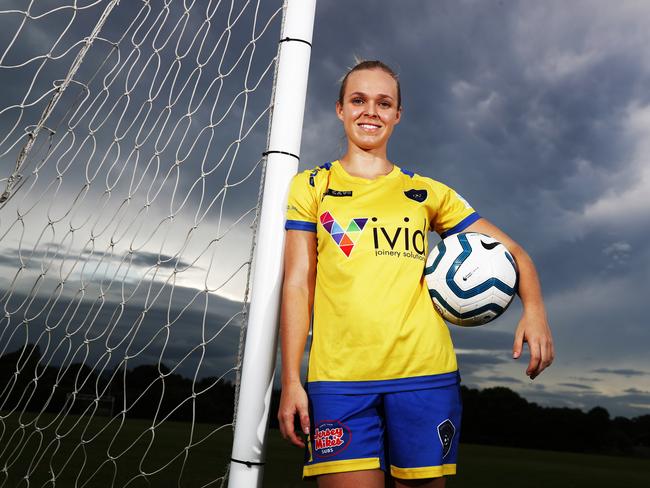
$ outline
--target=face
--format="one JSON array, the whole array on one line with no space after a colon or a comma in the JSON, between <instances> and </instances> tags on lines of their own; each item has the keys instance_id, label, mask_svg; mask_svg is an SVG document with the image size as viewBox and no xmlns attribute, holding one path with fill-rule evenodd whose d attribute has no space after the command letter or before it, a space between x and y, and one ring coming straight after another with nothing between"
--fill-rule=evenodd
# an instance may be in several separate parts
<instances>
[{"instance_id":1,"label":"face","mask_svg":"<svg viewBox=\"0 0 650 488\"><path fill-rule=\"evenodd\" d=\"M385 151L386 145L395 125L399 123L401 112L397 105L397 82L387 73L379 69L354 71L348 77L342 104L337 101L336 107L338 117L343 123L349 144L353 144L364 150L381 149Z\"/></svg>"}]
</instances>

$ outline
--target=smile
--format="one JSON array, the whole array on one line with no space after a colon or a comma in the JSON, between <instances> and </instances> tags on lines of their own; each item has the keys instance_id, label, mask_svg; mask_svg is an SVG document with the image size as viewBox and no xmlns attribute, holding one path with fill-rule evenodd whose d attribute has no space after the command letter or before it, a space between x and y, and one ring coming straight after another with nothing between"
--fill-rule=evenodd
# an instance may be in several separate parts
<instances>
[{"instance_id":1,"label":"smile","mask_svg":"<svg viewBox=\"0 0 650 488\"><path fill-rule=\"evenodd\" d=\"M360 127L365 131L374 132L381 128L379 126L371 124L359 124L359 128Z\"/></svg>"}]
</instances>

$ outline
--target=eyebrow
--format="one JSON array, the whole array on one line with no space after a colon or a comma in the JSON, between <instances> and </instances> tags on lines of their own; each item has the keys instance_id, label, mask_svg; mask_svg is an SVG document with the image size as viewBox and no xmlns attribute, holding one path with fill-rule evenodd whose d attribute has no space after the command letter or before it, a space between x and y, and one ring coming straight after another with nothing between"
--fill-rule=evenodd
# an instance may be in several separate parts
<instances>
[{"instance_id":1,"label":"eyebrow","mask_svg":"<svg viewBox=\"0 0 650 488\"><path fill-rule=\"evenodd\" d=\"M388 98L392 100L394 98L390 95L386 94L381 94L381 93L376 96L379 98ZM354 92L349 95L351 97L357 95L367 96L367 94L363 92Z\"/></svg>"}]
</instances>

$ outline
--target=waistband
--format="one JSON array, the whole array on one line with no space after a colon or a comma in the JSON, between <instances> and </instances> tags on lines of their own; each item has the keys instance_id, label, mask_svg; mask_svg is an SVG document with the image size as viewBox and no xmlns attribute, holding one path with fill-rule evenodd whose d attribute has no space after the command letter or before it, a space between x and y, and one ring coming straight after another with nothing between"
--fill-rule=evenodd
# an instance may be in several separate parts
<instances>
[{"instance_id":1,"label":"waistband","mask_svg":"<svg viewBox=\"0 0 650 488\"><path fill-rule=\"evenodd\" d=\"M311 394L365 394L388 393L424 389L438 388L450 386L460 383L460 375L458 370L453 372L433 375L383 380L357 381L316 381L307 383L307 391Z\"/></svg>"}]
</instances>

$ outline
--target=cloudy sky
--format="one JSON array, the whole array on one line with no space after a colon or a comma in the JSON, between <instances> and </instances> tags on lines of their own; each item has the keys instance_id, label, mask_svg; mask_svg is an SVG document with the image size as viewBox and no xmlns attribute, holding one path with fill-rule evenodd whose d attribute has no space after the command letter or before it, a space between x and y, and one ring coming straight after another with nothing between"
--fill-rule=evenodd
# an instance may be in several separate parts
<instances>
[{"instance_id":1,"label":"cloudy sky","mask_svg":"<svg viewBox=\"0 0 650 488\"><path fill-rule=\"evenodd\" d=\"M342 156L346 140L334 110L339 80L356 57L383 60L400 73L405 113L389 144L389 158L399 165L450 184L480 212L522 244L537 264L558 354L553 367L532 382L525 375L525 360L511 360L512 335L521 310L517 303L497 322L475 329L452 327L464 384L475 387L504 385L541 404L585 408L602 405L615 415L650 414L650 334L643 305L650 288L650 198L650 58L650 3L639 1L439 1L321 0L317 7L300 165L305 169ZM251 21L254 4L235 2L211 13L203 11L188 16L185 27L174 28L183 11L168 11L168 21L121 1L79 72L46 126L58 120L56 135L38 138L24 174L39 168L0 210L1 286L6 311L0 345L7 352L26 342L66 344L95 361L109 363L137 348L141 361L161 360L187 376L224 373L233 362L239 332L236 323L247 275L250 234L260 175L258 160L264 146L271 70L267 70L279 31L278 2L263 2L255 31ZM22 43L16 43L0 63L5 81L0 107L17 106L0 114L1 134L12 134L0 147L3 187L26 140L23 128L36 123L49 98L38 99L65 75L80 46L73 40L95 23L104 4L73 12L64 10L30 21ZM36 311L58 310L62 303L71 303L90 324L94 334L66 336L78 320L70 313L59 321ZM20 15L0 14L2 46L10 43ZM230 23L244 26L226 39L217 30ZM115 73L117 51L132 71ZM53 363L68 361L61 353L49 347ZM35 282L40 283L35 300L26 300ZM251 31L265 34L251 47ZM125 28L130 34L111 51ZM255 85L255 97L239 93ZM39 71L42 54L53 54ZM38 80L25 99L30 80ZM159 122L170 112L174 122ZM230 144L247 133L242 144ZM121 346L116 336L130 339ZM212 14L209 30L203 21ZM49 297L62 296L53 306ZM44 267L50 272L37 281Z\"/></svg>"}]
</instances>

